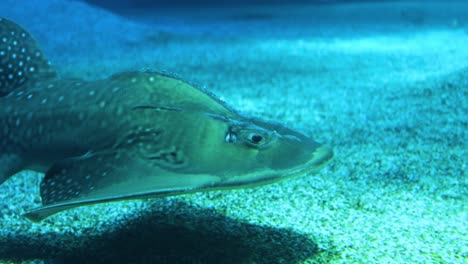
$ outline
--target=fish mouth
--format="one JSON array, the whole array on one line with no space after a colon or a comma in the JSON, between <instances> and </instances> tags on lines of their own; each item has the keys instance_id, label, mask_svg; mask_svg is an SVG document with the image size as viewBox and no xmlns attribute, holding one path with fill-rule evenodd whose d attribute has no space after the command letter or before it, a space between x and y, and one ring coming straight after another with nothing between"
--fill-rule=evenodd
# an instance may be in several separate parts
<instances>
[{"instance_id":1,"label":"fish mouth","mask_svg":"<svg viewBox=\"0 0 468 264\"><path fill-rule=\"evenodd\" d=\"M277 182L288 178L315 173L319 171L324 166L333 158L333 151L328 146L318 146L312 154L312 157L305 163L291 168L278 170L270 169L259 172L255 172L245 175L231 178L218 184L214 189L228 189L249 187L253 187Z\"/></svg>"}]
</instances>

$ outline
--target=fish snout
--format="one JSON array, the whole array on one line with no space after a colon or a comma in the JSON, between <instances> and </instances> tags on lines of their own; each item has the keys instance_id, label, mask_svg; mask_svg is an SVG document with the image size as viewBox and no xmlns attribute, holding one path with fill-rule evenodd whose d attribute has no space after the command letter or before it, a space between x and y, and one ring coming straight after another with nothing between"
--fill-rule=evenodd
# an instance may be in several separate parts
<instances>
[{"instance_id":1,"label":"fish snout","mask_svg":"<svg viewBox=\"0 0 468 264\"><path fill-rule=\"evenodd\" d=\"M308 137L304 137L300 138L296 136L284 136L280 145L278 145L278 149L273 152L271 168L277 170L306 171L313 170L320 167L328 162L333 156L331 148L316 142Z\"/></svg>"}]
</instances>

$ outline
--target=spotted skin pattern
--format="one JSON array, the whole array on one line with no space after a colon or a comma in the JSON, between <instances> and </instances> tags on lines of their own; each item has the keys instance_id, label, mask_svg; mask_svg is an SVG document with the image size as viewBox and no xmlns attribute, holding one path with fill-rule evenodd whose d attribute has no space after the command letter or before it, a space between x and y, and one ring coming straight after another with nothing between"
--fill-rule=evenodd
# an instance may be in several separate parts
<instances>
[{"instance_id":1,"label":"spotted skin pattern","mask_svg":"<svg viewBox=\"0 0 468 264\"><path fill-rule=\"evenodd\" d=\"M90 81L75 79L61 79L29 33L15 23L6 19L0 19L0 184L19 171L29 169L45 173L40 189L43 206L28 212L25 216L33 221L39 221L53 214L79 206L118 200L165 196L213 189L234 188L267 183L293 176L314 172L333 156L331 150L300 133L278 124L241 116L214 96L174 77L156 72L123 72L102 80Z\"/></svg>"},{"instance_id":2,"label":"spotted skin pattern","mask_svg":"<svg viewBox=\"0 0 468 264\"><path fill-rule=\"evenodd\" d=\"M32 78L51 78L56 77L55 71L50 67L50 63L44 56L42 52L38 47L35 40L30 35L30 34L12 22L5 19L0 18L0 24L2 25L0 33L0 96L3 96L9 92L15 87L19 87Z\"/></svg>"}]
</instances>

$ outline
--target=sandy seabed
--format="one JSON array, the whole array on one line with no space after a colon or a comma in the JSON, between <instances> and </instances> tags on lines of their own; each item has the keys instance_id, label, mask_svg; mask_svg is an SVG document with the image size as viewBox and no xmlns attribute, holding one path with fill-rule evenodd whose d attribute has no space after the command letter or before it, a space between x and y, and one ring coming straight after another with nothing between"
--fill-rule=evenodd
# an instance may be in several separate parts
<instances>
[{"instance_id":1,"label":"sandy seabed","mask_svg":"<svg viewBox=\"0 0 468 264\"><path fill-rule=\"evenodd\" d=\"M74 1L21 1L7 0L0 3L0 15L19 22L35 36L63 78L100 79L118 71L152 69L171 72L212 91L240 112L286 123L333 147L335 159L319 173L251 189L219 191L140 201L127 201L79 208L53 216L40 223L32 223L21 216L25 211L40 205L38 190L41 175L33 172L19 173L0 186L0 258L7 262L33 261L51 263L151 263L468 263L468 199L467 156L468 92L468 20L468 4L434 4L421 7L416 4L354 4L335 6L267 8L251 10L219 11L209 20L201 13L186 21L189 11L167 15L159 21L145 22L122 16ZM442 9L449 8L443 17L431 15ZM359 14L354 17L341 16L350 13ZM389 13L377 16L384 9ZM314 19L307 14L318 14Z\"/></svg>"}]
</instances>

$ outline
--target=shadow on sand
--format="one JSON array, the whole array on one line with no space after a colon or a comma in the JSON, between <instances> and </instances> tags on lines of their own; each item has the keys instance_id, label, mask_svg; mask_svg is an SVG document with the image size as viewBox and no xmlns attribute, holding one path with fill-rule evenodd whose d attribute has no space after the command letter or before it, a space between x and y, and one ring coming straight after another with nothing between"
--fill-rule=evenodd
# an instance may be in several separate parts
<instances>
[{"instance_id":1,"label":"shadow on sand","mask_svg":"<svg viewBox=\"0 0 468 264\"><path fill-rule=\"evenodd\" d=\"M99 236L91 237L85 235L77 236L73 234L60 234L58 240L63 242L52 245L46 239L11 236L0 239L0 259L16 261L34 259L44 259L46 263L298 263L317 254L318 247L310 238L287 229L281 229L256 225L223 216L213 210L194 207L179 201L174 201L170 206L171 210L157 210L129 220L115 228L110 228ZM69 241L73 241L80 246L71 247Z\"/></svg>"}]
</instances>

